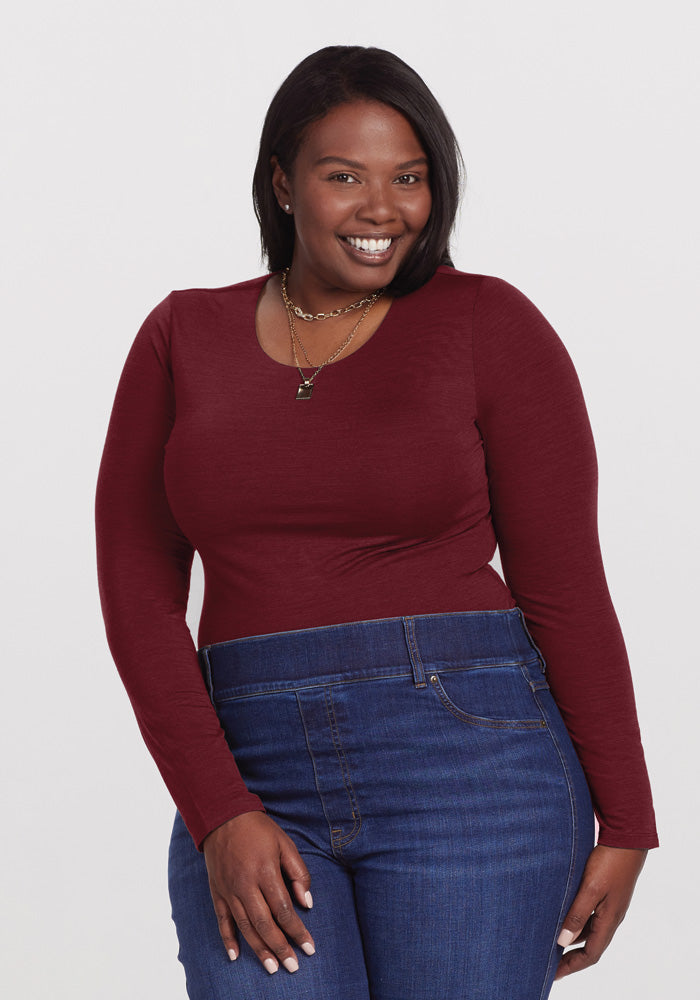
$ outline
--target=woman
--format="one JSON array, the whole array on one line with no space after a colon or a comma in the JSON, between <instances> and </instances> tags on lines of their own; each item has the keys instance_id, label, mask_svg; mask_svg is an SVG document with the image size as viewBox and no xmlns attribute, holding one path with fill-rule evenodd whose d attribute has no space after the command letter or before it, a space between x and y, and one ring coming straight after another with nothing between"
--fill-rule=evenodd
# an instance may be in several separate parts
<instances>
[{"instance_id":1,"label":"woman","mask_svg":"<svg viewBox=\"0 0 700 1000\"><path fill-rule=\"evenodd\" d=\"M454 270L447 250L459 192L459 152L443 112L421 79L397 57L376 48L328 47L306 58L274 97L263 128L253 193L270 274L231 287L172 292L149 316L135 340L118 389L100 474L97 502L100 585L109 641L145 739L178 806L170 849L170 892L190 996L400 1000L546 997L555 978L595 963L624 915L648 848L658 843L625 649L605 579L596 530L596 455L578 379L562 342L535 306L507 281ZM206 583L197 654L184 620L193 550L202 554ZM488 565L498 542L505 581ZM595 848L592 802L601 826Z\"/></svg>"}]
</instances>

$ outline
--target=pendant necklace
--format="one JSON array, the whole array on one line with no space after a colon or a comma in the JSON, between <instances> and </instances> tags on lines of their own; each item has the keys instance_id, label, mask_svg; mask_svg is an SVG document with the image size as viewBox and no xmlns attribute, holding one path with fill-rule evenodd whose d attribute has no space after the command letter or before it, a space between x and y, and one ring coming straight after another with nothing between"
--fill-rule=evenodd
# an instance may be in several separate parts
<instances>
[{"instance_id":1,"label":"pendant necklace","mask_svg":"<svg viewBox=\"0 0 700 1000\"><path fill-rule=\"evenodd\" d=\"M321 313L315 314L305 313L293 304L287 293L287 279L288 269L282 272L281 281L282 297L287 312L293 355L301 380L296 392L296 400L307 400L311 398L314 379L322 369L340 355L350 342L375 303L383 293L383 289L379 289L363 299L346 307L327 313ZM308 321L319 320L330 318L364 306L364 310L348 336L338 349L332 353L330 357L320 365L316 367L310 362L307 353L296 329L294 319L295 314ZM296 348L297 340L301 348L308 367L315 367L313 374L307 377L300 366Z\"/></svg>"}]
</instances>

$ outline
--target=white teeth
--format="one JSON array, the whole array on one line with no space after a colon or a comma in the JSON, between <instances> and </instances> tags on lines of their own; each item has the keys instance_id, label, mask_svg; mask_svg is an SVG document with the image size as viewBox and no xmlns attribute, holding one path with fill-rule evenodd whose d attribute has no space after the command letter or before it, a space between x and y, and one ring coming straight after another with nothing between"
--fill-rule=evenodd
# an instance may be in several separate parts
<instances>
[{"instance_id":1,"label":"white teeth","mask_svg":"<svg viewBox=\"0 0 700 1000\"><path fill-rule=\"evenodd\" d=\"M371 253L384 252L389 248L392 242L392 238L376 239L372 238L368 239L364 238L347 237L347 242L355 248Z\"/></svg>"}]
</instances>

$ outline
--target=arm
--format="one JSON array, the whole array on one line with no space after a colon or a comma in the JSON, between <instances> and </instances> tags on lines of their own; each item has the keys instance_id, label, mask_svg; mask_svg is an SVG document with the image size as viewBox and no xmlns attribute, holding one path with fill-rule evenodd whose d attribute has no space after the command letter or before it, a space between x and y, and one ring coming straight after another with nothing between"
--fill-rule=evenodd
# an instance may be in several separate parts
<instances>
[{"instance_id":1,"label":"arm","mask_svg":"<svg viewBox=\"0 0 700 1000\"><path fill-rule=\"evenodd\" d=\"M200 672L194 645L185 619L193 548L176 523L167 502L163 473L164 450L175 419L175 398L170 369L170 296L147 317L129 353L117 390L98 478L96 505L98 576L101 601L110 648L133 707L144 740L199 849L209 831L242 812L263 809L259 799L246 790L229 749Z\"/></svg>"},{"instance_id":2,"label":"arm","mask_svg":"<svg viewBox=\"0 0 700 1000\"><path fill-rule=\"evenodd\" d=\"M477 399L477 419L484 443L493 522L507 583L544 658L549 683L583 767L600 825L598 845L591 855L580 890L563 925L570 933L559 940L569 944L573 934L587 943L574 960L567 952L558 976L596 962L623 917L648 848L658 845L650 790L640 738L629 663L620 627L610 598L599 545L597 522L597 464L592 434L579 381L566 349L546 319L520 291L497 278L483 277L474 312L474 364Z\"/></svg>"},{"instance_id":3,"label":"arm","mask_svg":"<svg viewBox=\"0 0 700 1000\"><path fill-rule=\"evenodd\" d=\"M476 302L474 321L474 360L479 426L484 442L492 515L505 578L545 659L549 683L584 768L600 824L599 843L613 847L649 848L657 845L653 808L639 732L630 671L622 633L609 594L600 551L597 524L597 466L593 438L578 378L565 347L545 318L523 294L502 280L485 276Z\"/></svg>"},{"instance_id":4,"label":"arm","mask_svg":"<svg viewBox=\"0 0 700 1000\"><path fill-rule=\"evenodd\" d=\"M283 964L291 972L298 966L288 938L293 940L308 954L313 953L313 940L294 909L282 873L287 875L298 903L310 907L309 874L293 842L263 811L261 800L244 786L200 672L196 652L185 618L193 548L176 523L167 500L163 469L165 449L175 418L175 395L170 366L170 297L154 309L140 329L126 362L117 392L99 474L96 502L98 573L101 600L110 648L135 712L140 730L198 848L205 854L211 894L225 948L232 959L238 956L236 924L270 973Z\"/></svg>"}]
</instances>

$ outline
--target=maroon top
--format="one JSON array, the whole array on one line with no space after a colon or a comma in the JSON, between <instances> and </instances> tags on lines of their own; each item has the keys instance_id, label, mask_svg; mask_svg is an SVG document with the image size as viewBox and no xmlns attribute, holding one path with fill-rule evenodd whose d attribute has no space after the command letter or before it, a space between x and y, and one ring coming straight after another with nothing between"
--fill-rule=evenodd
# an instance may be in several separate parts
<instances>
[{"instance_id":1,"label":"maroon top","mask_svg":"<svg viewBox=\"0 0 700 1000\"><path fill-rule=\"evenodd\" d=\"M209 831L241 812L263 808L259 799L244 787L205 687L185 615L193 550L202 558L206 583L198 646L264 633L405 615L520 607L547 664L549 682L588 778L600 824L599 844L643 848L658 844L625 645L607 587L597 533L597 468L593 439L578 379L567 351L547 320L523 294L504 280L442 267L423 288L394 302L378 330L362 347L319 372L311 401L295 400L299 372L268 357L256 338L253 314L267 276L224 288L174 291L148 315L128 356L113 408L97 490L98 565L101 595L109 643L147 744L198 848ZM506 585L489 563L498 542Z\"/></svg>"}]
</instances>

